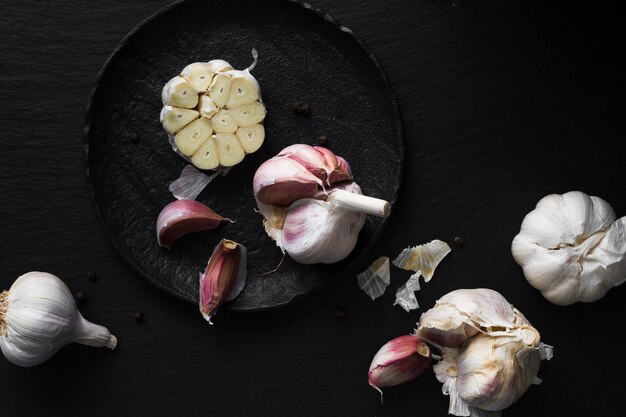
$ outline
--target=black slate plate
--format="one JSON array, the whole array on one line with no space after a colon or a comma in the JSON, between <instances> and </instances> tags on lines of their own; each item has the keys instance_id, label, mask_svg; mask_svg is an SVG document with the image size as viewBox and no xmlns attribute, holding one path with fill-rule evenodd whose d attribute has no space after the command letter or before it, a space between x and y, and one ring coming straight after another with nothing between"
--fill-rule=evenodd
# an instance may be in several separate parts
<instances>
[{"instance_id":1,"label":"black slate plate","mask_svg":"<svg viewBox=\"0 0 626 417\"><path fill-rule=\"evenodd\" d=\"M358 246L347 259L335 265L300 265L287 258L276 272L263 276L281 262L281 252L264 233L259 215L255 213L251 181L257 166L293 142L315 144L320 133L328 135L330 149L350 162L356 179L365 194L395 202L400 184L403 152L401 120L395 99L380 65L359 39L349 30L306 4L284 1L258 2L251 0L209 1L191 0L176 3L162 10L136 27L118 46L101 71L87 108L86 153L88 179L99 215L111 239L122 255L137 271L157 287L190 302L197 302L198 272L203 269L214 246L223 237L245 244L248 251L248 282L240 296L224 307L235 310L258 310L282 305L315 289L344 272L358 257L366 255L368 246L376 239L386 221L370 217L360 234ZM186 162L172 151L159 122L160 92L164 83L191 62L222 58L241 70L250 64L252 47L259 51L259 61L254 72L260 84L268 113L265 123L267 135L265 143L255 154L249 155L225 177L216 180L197 198L219 213L236 220L236 224L226 224L214 231L189 235L178 241L170 252L156 245L155 222L161 209L173 199L167 185L177 178ZM293 99L304 100L314 108L310 117L292 113L290 104ZM130 132L138 135L139 143L129 140Z\"/></svg>"}]
</instances>

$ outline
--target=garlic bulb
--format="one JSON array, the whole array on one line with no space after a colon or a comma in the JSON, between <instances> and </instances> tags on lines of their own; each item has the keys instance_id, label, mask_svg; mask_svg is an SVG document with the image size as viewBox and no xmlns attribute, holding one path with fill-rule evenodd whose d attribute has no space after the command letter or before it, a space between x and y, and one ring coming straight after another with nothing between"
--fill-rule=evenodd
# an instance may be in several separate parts
<instances>
[{"instance_id":1,"label":"garlic bulb","mask_svg":"<svg viewBox=\"0 0 626 417\"><path fill-rule=\"evenodd\" d=\"M541 360L552 358L552 347L541 343L539 332L530 324L526 318L501 295L495 291L487 289L463 289L450 292L437 301L435 306L422 315L418 324L417 335L423 340L441 349L442 360L433 367L438 380L443 383L443 393L450 396L449 413L458 416L480 415L483 410L496 412L505 409L518 400L531 385L541 382L537 377Z\"/></svg>"},{"instance_id":2,"label":"garlic bulb","mask_svg":"<svg viewBox=\"0 0 626 417\"><path fill-rule=\"evenodd\" d=\"M117 339L105 328L85 320L77 309L73 296L65 284L54 275L43 272L30 272L19 277L8 291L4 291L0 296L0 347L5 357L15 365L27 367L37 365L47 360L62 347L72 342L98 347L105 346L113 350L117 345Z\"/></svg>"},{"instance_id":3,"label":"garlic bulb","mask_svg":"<svg viewBox=\"0 0 626 417\"><path fill-rule=\"evenodd\" d=\"M511 249L514 258L522 267L527 281L534 287L540 290L546 299L558 305L568 305L578 301L591 302L602 298L609 289L626 281L626 217L615 220L615 214L611 206L601 198L576 191L560 195L555 194L549 195L540 200L535 209L526 216L522 223L520 233L514 238Z\"/></svg>"},{"instance_id":4,"label":"garlic bulb","mask_svg":"<svg viewBox=\"0 0 626 417\"><path fill-rule=\"evenodd\" d=\"M265 136L265 131L262 123L266 114L266 110L262 102L259 84L250 72L257 63L258 53L253 48L252 53L254 60L253 64L243 71L235 70L226 61L218 60L188 64L180 73L165 84L161 95L164 106L160 115L160 120L164 129L170 136L175 151L198 168L208 170L234 166L243 160L245 155L257 151L263 143Z\"/></svg>"},{"instance_id":5,"label":"garlic bulb","mask_svg":"<svg viewBox=\"0 0 626 417\"><path fill-rule=\"evenodd\" d=\"M355 247L359 233L365 222L365 215L370 214L385 217L389 215L390 207L388 202L362 195L360 187L355 182L345 182L352 176L349 164L326 148L297 144L285 148L276 156L262 164L256 172L253 181L253 188L259 211L263 215L265 230L281 249L297 262L308 264L319 263L334 263L346 258Z\"/></svg>"}]
</instances>

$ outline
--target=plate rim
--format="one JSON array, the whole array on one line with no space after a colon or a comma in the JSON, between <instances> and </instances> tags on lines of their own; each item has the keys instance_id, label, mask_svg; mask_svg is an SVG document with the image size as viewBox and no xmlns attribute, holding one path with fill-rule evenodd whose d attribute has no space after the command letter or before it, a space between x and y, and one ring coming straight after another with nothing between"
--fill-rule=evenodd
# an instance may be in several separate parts
<instances>
[{"instance_id":1,"label":"plate rim","mask_svg":"<svg viewBox=\"0 0 626 417\"><path fill-rule=\"evenodd\" d=\"M116 56L137 33L154 20L185 3L198 0L177 0L159 9L135 25L116 45L99 70L94 80L85 105L84 116L85 126L83 132L83 152L84 166L89 194L96 211L96 215L110 242L121 257L139 276L153 286L171 296L188 303L195 304L196 302L178 294L162 283L149 278L150 274L140 268L122 249L107 226L97 203L90 170L89 159L89 144L91 128L91 115L94 98L100 86L101 80L110 67ZM281 0L285 2L295 4L323 19L351 37L368 56L369 60L373 63L386 88L386 92L391 100L394 117L394 127L399 136L399 180L398 185L390 200L391 209L389 215L375 232L360 254L353 259L350 265L354 265L360 263L383 232L393 212L402 187L404 171L404 131L401 112L395 95L383 66L371 50L357 33L342 24L332 16L307 2L302 0ZM226 304L221 309L230 311L249 312L268 310L284 306L321 289L328 283L322 283L301 294L297 294L285 301L273 305L247 308L233 308ZM347 266L339 273L338 278L346 273L351 267Z\"/></svg>"}]
</instances>

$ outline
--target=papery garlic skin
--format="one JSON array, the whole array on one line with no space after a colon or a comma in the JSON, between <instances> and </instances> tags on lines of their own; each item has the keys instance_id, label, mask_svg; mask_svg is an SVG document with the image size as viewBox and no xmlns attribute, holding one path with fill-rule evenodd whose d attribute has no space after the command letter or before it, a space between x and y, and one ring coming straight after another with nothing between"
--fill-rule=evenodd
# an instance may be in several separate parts
<instances>
[{"instance_id":1,"label":"papery garlic skin","mask_svg":"<svg viewBox=\"0 0 626 417\"><path fill-rule=\"evenodd\" d=\"M8 291L3 292L0 298L0 347L5 357L11 362L19 366L28 367L43 363L61 348L67 344L74 342L96 347L104 346L113 349L117 346L117 340L105 327L97 325L85 320L77 308L72 294L65 284L54 275L43 272L30 272L19 277Z\"/></svg>"},{"instance_id":2,"label":"papery garlic skin","mask_svg":"<svg viewBox=\"0 0 626 417\"><path fill-rule=\"evenodd\" d=\"M560 195L555 194L549 195L540 200L534 210L527 215L522 223L520 233L513 239L511 251L516 262L522 266L525 277L530 284L541 291L543 296L551 302L560 305L568 305L578 301L593 302L603 297L609 289L626 281L626 217L615 220L615 214L611 206L601 198L576 191Z\"/></svg>"},{"instance_id":3,"label":"papery garlic skin","mask_svg":"<svg viewBox=\"0 0 626 417\"><path fill-rule=\"evenodd\" d=\"M449 413L458 416L478 415L483 410L496 412L506 408L518 400L531 385L541 382L537 377L541 360L552 358L552 347L542 343L539 333L518 310L511 306L505 298L495 291L487 289L461 289L449 293L437 301L434 307L422 315L416 332L423 340L440 348L442 353L442 360L433 367L438 380L443 383L442 391L450 397Z\"/></svg>"},{"instance_id":4,"label":"papery garlic skin","mask_svg":"<svg viewBox=\"0 0 626 417\"><path fill-rule=\"evenodd\" d=\"M405 335L393 339L385 344L375 355L370 365L368 373L368 383L380 392L380 388L394 386L414 379L419 376L430 366L431 360L431 355L430 350L426 344L422 342L418 336L414 335Z\"/></svg>"}]
</instances>

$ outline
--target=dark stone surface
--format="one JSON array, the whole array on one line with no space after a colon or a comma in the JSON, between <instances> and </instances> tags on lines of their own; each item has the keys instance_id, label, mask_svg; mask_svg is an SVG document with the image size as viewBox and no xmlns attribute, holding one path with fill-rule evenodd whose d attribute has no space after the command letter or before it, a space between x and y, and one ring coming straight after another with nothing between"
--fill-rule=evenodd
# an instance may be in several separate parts
<instances>
[{"instance_id":1,"label":"dark stone surface","mask_svg":"<svg viewBox=\"0 0 626 417\"><path fill-rule=\"evenodd\" d=\"M326 16L295 3L278 0L261 4L252 0L224 2L188 1L175 4L140 25L119 47L103 69L88 107L87 150L89 181L100 216L114 244L133 267L152 283L176 296L198 304L198 272L204 270L215 245L223 238L234 240L246 246L248 276L245 288L234 301L225 304L223 308L246 311L264 309L283 305L346 273L359 257L363 260L382 229L385 220L370 216L360 234L358 247L342 262L331 265L303 265L286 258L266 234L252 194L252 178L260 164L295 142L316 145L321 130L336 138L331 149L349 161L355 178L366 195L396 202L400 185L403 147L401 122L396 102L380 67L354 36ZM156 244L155 220L163 207L174 199L166 186L176 179L187 162L173 152L159 121L162 86L191 62L225 59L239 70L251 63L250 50L255 47L261 57L253 72L262 87L262 95L268 114L264 122L267 135L262 149L247 157L224 177L218 177L197 198L221 215L237 221L209 232L194 234L181 239L169 251ZM295 97L314 109L307 118L293 113L291 104ZM142 138L138 143L129 142L130 133Z\"/></svg>"},{"instance_id":2,"label":"dark stone surface","mask_svg":"<svg viewBox=\"0 0 626 417\"><path fill-rule=\"evenodd\" d=\"M433 374L385 391L385 404L366 382L367 368L376 350L389 339L411 332L421 312L392 307L395 290L410 274L393 268L389 291L374 303L359 290L354 275L344 275L307 297L279 309L253 313L222 311L210 328L194 307L159 290L135 273L115 250L97 218L84 176L83 137L85 101L101 66L123 36L167 1L101 1L89 4L71 0L55 4L26 0L2 4L0 54L0 119L3 123L0 193L2 289L26 271L45 270L63 277L73 292L85 291L90 301L80 308L87 319L107 326L121 341L116 352L71 344L46 363L31 369L18 368L0 357L0 416L210 415L215 416L446 416L447 400ZM600 302L562 307L552 305L528 284L510 254L510 244L524 216L544 194L578 189L610 201L619 216L626 215L625 122L626 72L622 15L608 6L545 5L539 2L436 1L340 2L321 0L314 3L360 35L384 66L402 112L406 154L402 190L392 218L361 268L378 255L394 256L405 246L439 238L450 242L452 251L417 297L424 310L431 307L437 298L456 288L490 287L501 292L541 331L543 339L556 347L554 360L541 365L542 386L533 386L504 416L626 416L623 321L626 285L612 290ZM464 247L452 246L454 236L463 236ZM144 311L145 321L137 324L132 315ZM347 312L342 320L336 320L337 307ZM86 277L91 269L98 275L94 283Z\"/></svg>"}]
</instances>

